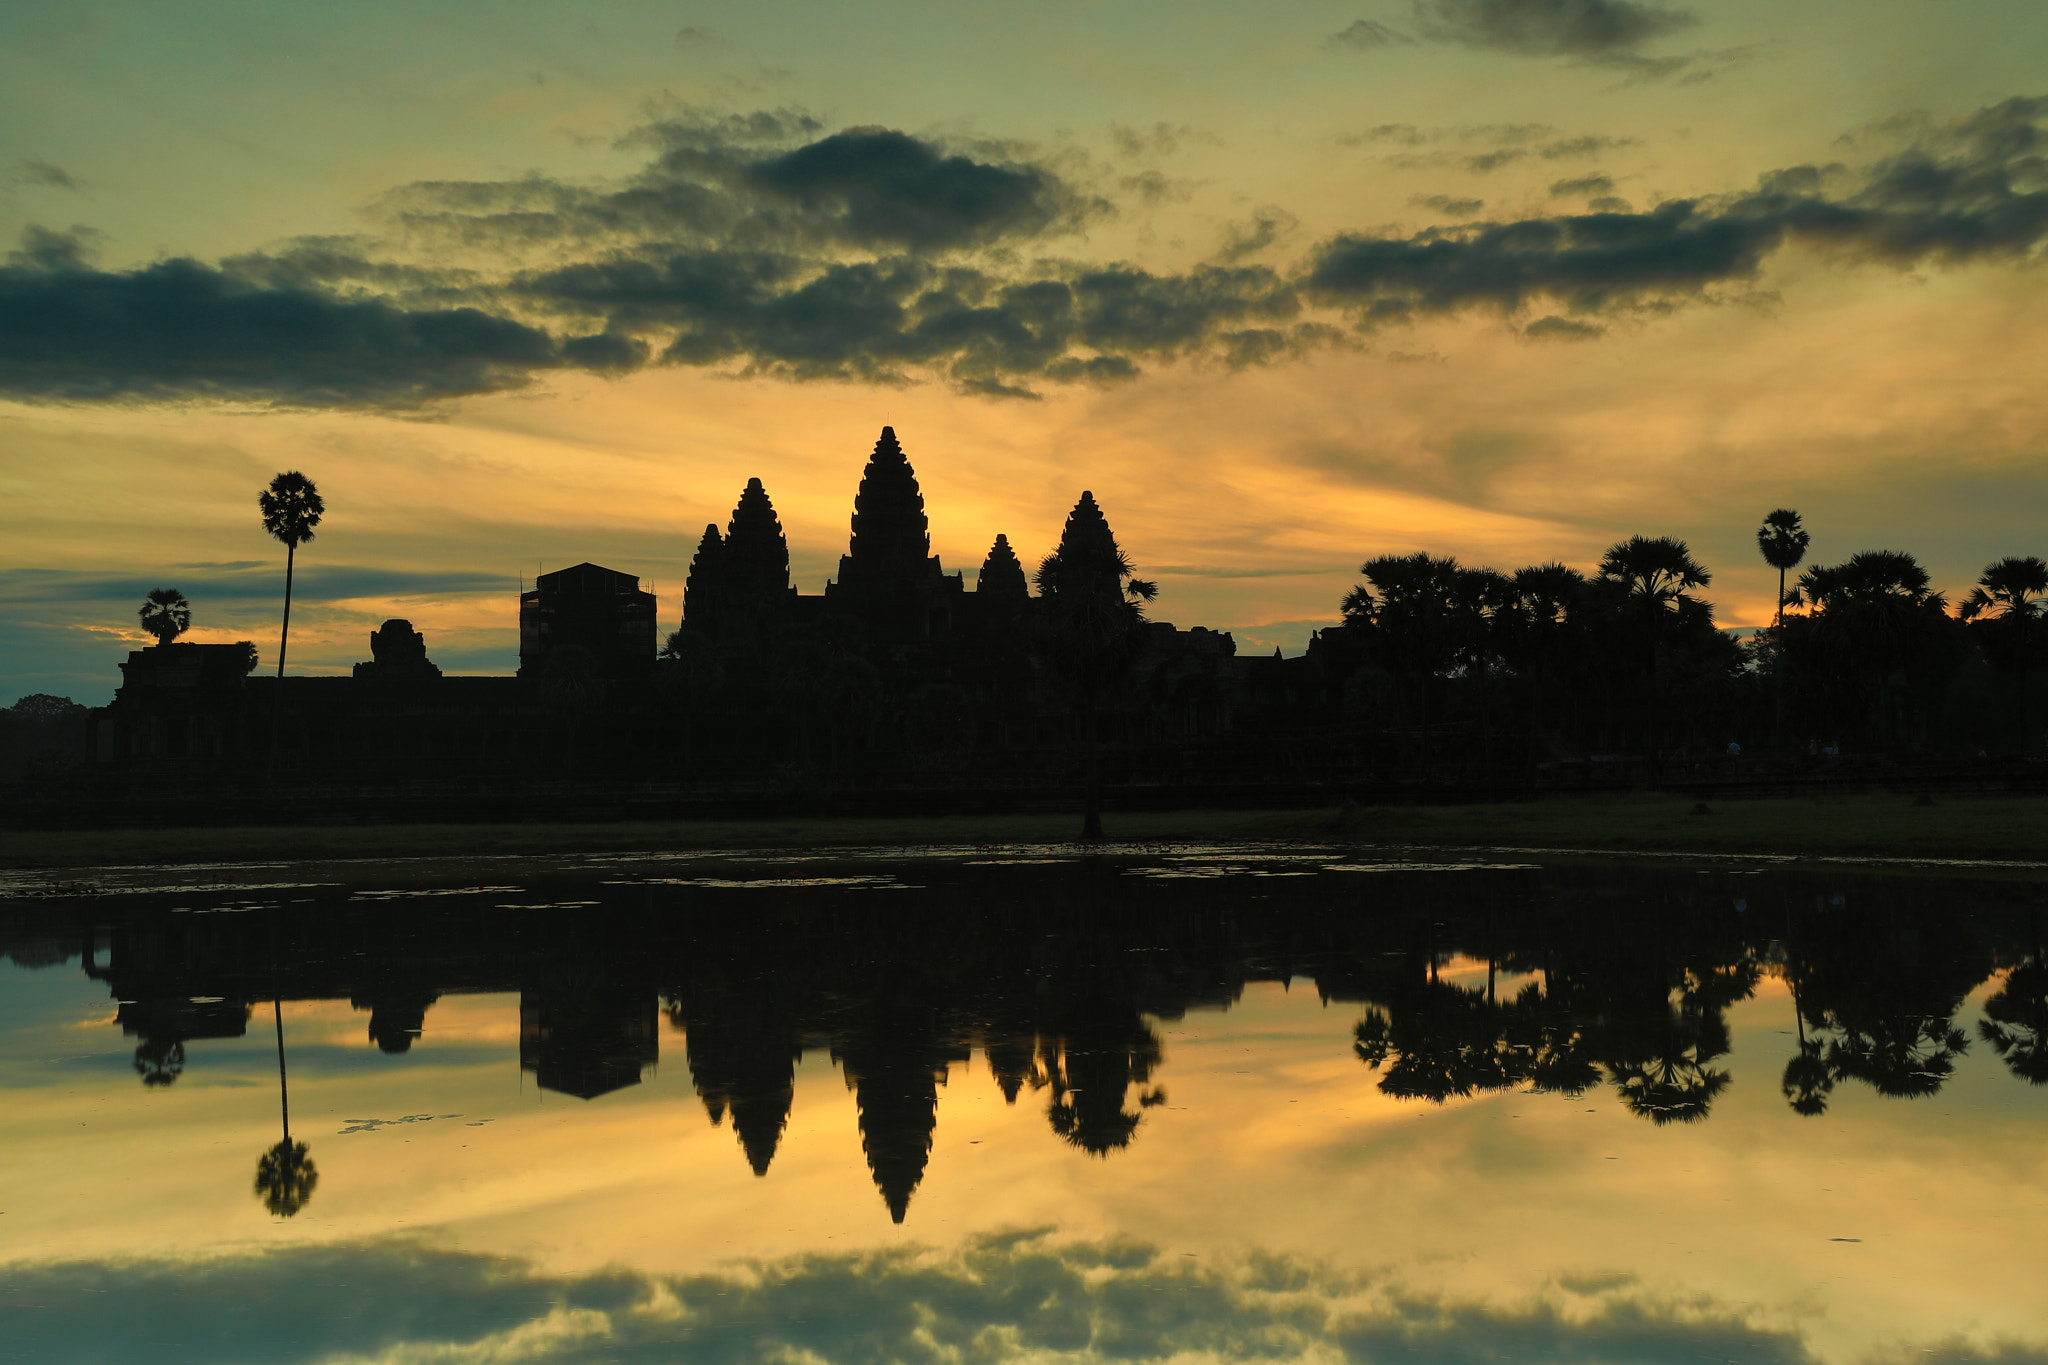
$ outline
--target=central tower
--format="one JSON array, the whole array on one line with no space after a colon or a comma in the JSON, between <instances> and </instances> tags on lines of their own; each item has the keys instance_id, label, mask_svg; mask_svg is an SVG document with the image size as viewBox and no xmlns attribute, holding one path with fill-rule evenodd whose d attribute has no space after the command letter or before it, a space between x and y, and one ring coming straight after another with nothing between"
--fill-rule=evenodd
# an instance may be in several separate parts
<instances>
[{"instance_id":1,"label":"central tower","mask_svg":"<svg viewBox=\"0 0 2048 1365\"><path fill-rule=\"evenodd\" d=\"M953 606L962 589L959 578L945 576L937 558L930 553L929 523L918 481L892 427L884 426L865 467L856 496L848 553L841 557L837 580L828 586L827 595L862 616L882 637L900 641L926 639L949 633L953 627Z\"/></svg>"},{"instance_id":2,"label":"central tower","mask_svg":"<svg viewBox=\"0 0 2048 1365\"><path fill-rule=\"evenodd\" d=\"M930 554L929 523L918 481L892 427L885 426L865 467L854 504L849 552L841 558L838 580L842 587L853 590L905 585L939 574L938 566Z\"/></svg>"}]
</instances>

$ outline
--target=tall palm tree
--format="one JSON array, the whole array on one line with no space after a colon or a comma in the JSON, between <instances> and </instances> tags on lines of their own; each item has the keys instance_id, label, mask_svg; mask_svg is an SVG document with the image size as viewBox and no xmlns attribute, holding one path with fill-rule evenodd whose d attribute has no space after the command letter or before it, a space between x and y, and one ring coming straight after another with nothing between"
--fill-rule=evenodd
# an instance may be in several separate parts
<instances>
[{"instance_id":1,"label":"tall palm tree","mask_svg":"<svg viewBox=\"0 0 2048 1365\"><path fill-rule=\"evenodd\" d=\"M1771 645L1775 654L1774 679L1774 744L1783 749L1784 673L1782 646L1787 572L1801 563L1810 544L1810 536L1803 528L1798 511L1781 508L1767 514L1757 532L1759 550L1766 563L1778 570L1779 577Z\"/></svg>"},{"instance_id":2,"label":"tall palm tree","mask_svg":"<svg viewBox=\"0 0 2048 1365\"><path fill-rule=\"evenodd\" d=\"M273 1216L293 1217L310 1199L318 1183L318 1172L303 1142L294 1142L289 1133L289 1112L281 1013L281 997L274 997L274 1017L276 1025L279 1066L282 1137L280 1142L264 1152L259 1161L253 1190Z\"/></svg>"},{"instance_id":3,"label":"tall palm tree","mask_svg":"<svg viewBox=\"0 0 2048 1365\"><path fill-rule=\"evenodd\" d=\"M1957 615L1968 622L1983 617L1997 620L2012 633L2012 657L2016 660L2019 686L2019 726L2022 749L2028 747L2030 736L2028 705L2028 668L2033 642L2033 624L2044 608L2039 598L2048 593L2048 563L2037 557L2007 557L1987 566L1974 589L1958 606Z\"/></svg>"},{"instance_id":4,"label":"tall palm tree","mask_svg":"<svg viewBox=\"0 0 2048 1365\"><path fill-rule=\"evenodd\" d=\"M1779 581L1775 625L1782 627L1787 572L1801 563L1810 544L1810 535L1802 527L1800 515L1797 511L1781 508L1767 514L1757 532L1759 550L1766 563L1779 571Z\"/></svg>"},{"instance_id":5,"label":"tall palm tree","mask_svg":"<svg viewBox=\"0 0 2048 1365\"><path fill-rule=\"evenodd\" d=\"M166 646L189 628L190 618L189 603L182 593L174 588L160 588L150 592L138 612L142 628L156 637L159 646Z\"/></svg>"},{"instance_id":6,"label":"tall palm tree","mask_svg":"<svg viewBox=\"0 0 2048 1365\"><path fill-rule=\"evenodd\" d=\"M272 778L275 771L296 547L314 538L314 532L324 513L324 504L313 482L297 470L277 474L258 500L265 532L287 546L287 572L278 664L278 686L273 696L272 721L267 773Z\"/></svg>"}]
</instances>

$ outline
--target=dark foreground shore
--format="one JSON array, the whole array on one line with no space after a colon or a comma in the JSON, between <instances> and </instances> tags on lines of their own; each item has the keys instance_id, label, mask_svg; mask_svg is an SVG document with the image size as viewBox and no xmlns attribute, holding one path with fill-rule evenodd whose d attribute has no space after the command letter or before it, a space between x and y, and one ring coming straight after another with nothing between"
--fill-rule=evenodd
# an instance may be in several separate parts
<instances>
[{"instance_id":1,"label":"dark foreground shore","mask_svg":"<svg viewBox=\"0 0 2048 1365\"><path fill-rule=\"evenodd\" d=\"M1318 811L1195 811L1111 813L1106 834L1114 842L1303 840L1363 846L2048 862L2048 797L1954 797L1921 804L1908 795L1890 793L1723 801L1701 812L1695 797L1647 792L1623 796L1571 797L1524 803L1431 807L1358 807ZM1079 815L1022 815L459 825L327 826L0 831L0 869L31 870L241 861L473 857L657 851L952 847L1072 842L1078 832Z\"/></svg>"}]
</instances>

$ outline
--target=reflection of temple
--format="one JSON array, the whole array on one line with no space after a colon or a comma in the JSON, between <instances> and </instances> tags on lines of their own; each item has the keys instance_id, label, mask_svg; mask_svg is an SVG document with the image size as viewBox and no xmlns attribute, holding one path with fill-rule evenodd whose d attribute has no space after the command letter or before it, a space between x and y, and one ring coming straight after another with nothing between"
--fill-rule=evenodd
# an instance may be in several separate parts
<instances>
[{"instance_id":1,"label":"reflection of temple","mask_svg":"<svg viewBox=\"0 0 2048 1365\"><path fill-rule=\"evenodd\" d=\"M2048 983L2023 905L1999 916L1917 886L1760 918L1698 877L1644 872L1621 894L1591 893L1568 871L1267 880L1250 915L1243 881L1134 879L1091 864L978 868L982 879L888 893L605 883L580 890L576 907L504 905L502 890L387 901L324 887L302 904L253 905L230 890L102 900L30 921L16 902L0 906L0 947L22 964L54 964L82 946L89 975L107 983L144 1084L164 1087L204 1061L203 1039L242 1037L252 1001L346 999L368 1014L368 1045L391 1054L434 1044L433 1002L455 992L519 992L519 1065L549 1091L590 1099L632 1089L659 1057L661 1012L681 1038L693 1087L714 1124L730 1118L745 1167L767 1176L790 1121L800 1060L829 1058L842 1070L870 1178L894 1221L905 1221L932 1167L944 1084L990 1084L1080 1154L1140 1160L1169 1068L1160 1022L1237 1001L1249 982L1307 982L1323 1002L1357 1002L1356 1073L1392 1099L1435 1104L1514 1087L1570 1095L1603 1089L1652 1125L1706 1121L1730 1079L1728 1009L1773 973L1789 984L1784 1099L1797 1114L1822 1115L1838 1086L1902 1097L1940 1092L1968 1040L1957 1012L1980 982L2006 973L1976 1027L2012 1075L2038 1082L2048 1050Z\"/></svg>"}]
</instances>

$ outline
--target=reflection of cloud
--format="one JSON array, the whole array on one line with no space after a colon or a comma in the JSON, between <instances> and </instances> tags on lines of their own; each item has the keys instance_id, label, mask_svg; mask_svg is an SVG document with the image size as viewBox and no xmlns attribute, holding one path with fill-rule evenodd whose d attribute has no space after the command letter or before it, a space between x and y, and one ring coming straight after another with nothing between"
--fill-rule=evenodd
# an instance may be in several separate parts
<instances>
[{"instance_id":1,"label":"reflection of cloud","mask_svg":"<svg viewBox=\"0 0 2048 1365\"><path fill-rule=\"evenodd\" d=\"M669 1276L614 1270L585 1275L547 1274L526 1263L396 1241L326 1247L297 1247L186 1264L166 1261L80 1262L10 1267L11 1288L42 1311L19 1315L9 1342L27 1359L71 1359L87 1343L96 1357L176 1362L449 1361L628 1362L685 1359L705 1365L758 1361L899 1362L1109 1361L1342 1359L1351 1361L1516 1359L1649 1362L1738 1359L1768 1364L1810 1360L1800 1336L1700 1295L1670 1301L1634 1287L1625 1275L1575 1277L1570 1299L1541 1297L1510 1304L1420 1296L1287 1257L1260 1255L1224 1265L1169 1256L1129 1241L1060 1242L1040 1230L975 1236L951 1254L910 1249L797 1255L721 1273ZM1949 1359L2030 1362L2043 1357L2017 1344L1995 1356L1957 1344Z\"/></svg>"}]
</instances>

